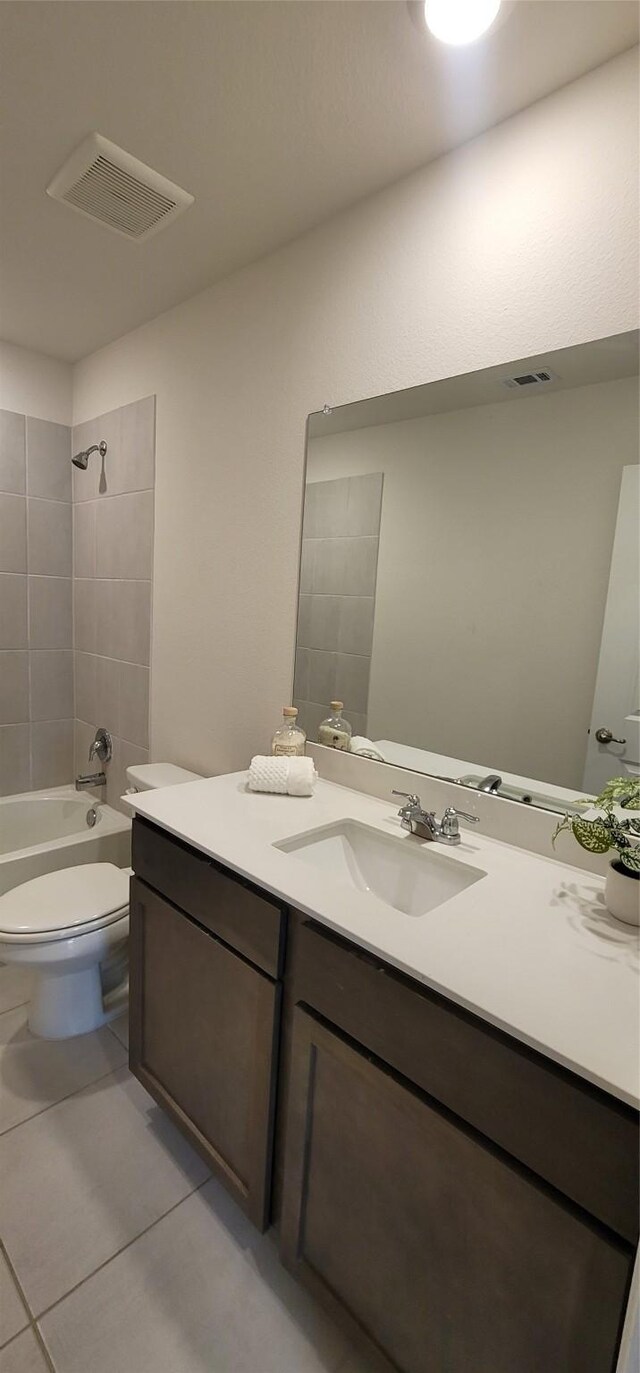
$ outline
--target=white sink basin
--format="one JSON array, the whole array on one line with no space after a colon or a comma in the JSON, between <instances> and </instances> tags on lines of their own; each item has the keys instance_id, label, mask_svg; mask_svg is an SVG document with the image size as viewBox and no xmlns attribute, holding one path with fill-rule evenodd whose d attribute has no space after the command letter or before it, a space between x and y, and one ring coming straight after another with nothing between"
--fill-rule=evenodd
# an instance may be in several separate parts
<instances>
[{"instance_id":1,"label":"white sink basin","mask_svg":"<svg viewBox=\"0 0 640 1373\"><path fill-rule=\"evenodd\" d=\"M391 908L412 916L421 916L455 896L486 875L484 871L457 861L433 844L421 844L409 835L401 838L387 835L358 821L347 819L302 834L278 843L274 846L343 885L372 894Z\"/></svg>"}]
</instances>

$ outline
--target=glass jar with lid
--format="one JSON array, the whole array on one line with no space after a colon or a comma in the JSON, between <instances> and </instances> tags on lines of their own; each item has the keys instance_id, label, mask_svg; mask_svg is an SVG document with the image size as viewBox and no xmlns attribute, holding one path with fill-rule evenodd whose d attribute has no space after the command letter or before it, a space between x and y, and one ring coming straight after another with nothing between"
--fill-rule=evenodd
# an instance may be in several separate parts
<instances>
[{"instance_id":1,"label":"glass jar with lid","mask_svg":"<svg viewBox=\"0 0 640 1373\"><path fill-rule=\"evenodd\" d=\"M298 709L294 707L283 707L283 723L273 736L271 750L273 756L305 756L306 737L305 731L297 724Z\"/></svg>"},{"instance_id":2,"label":"glass jar with lid","mask_svg":"<svg viewBox=\"0 0 640 1373\"><path fill-rule=\"evenodd\" d=\"M352 728L348 721L343 718L342 714L344 703L336 700L331 702L331 714L321 722L318 731L318 743L329 747L349 751L351 742Z\"/></svg>"}]
</instances>

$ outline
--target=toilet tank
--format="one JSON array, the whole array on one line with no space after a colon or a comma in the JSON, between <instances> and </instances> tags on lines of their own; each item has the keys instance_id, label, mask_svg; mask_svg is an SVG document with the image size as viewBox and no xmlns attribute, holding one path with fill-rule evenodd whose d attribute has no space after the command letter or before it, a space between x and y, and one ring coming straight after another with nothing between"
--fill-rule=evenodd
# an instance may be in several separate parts
<instances>
[{"instance_id":1,"label":"toilet tank","mask_svg":"<svg viewBox=\"0 0 640 1373\"><path fill-rule=\"evenodd\" d=\"M176 768L176 763L140 763L139 768L126 768L126 780L134 791L153 791L158 787L176 787L183 781L202 781L201 773L190 773L187 768Z\"/></svg>"},{"instance_id":2,"label":"toilet tank","mask_svg":"<svg viewBox=\"0 0 640 1373\"><path fill-rule=\"evenodd\" d=\"M143 765L127 767L126 773L129 792L139 792L171 786L194 781L202 780L201 775L169 763L155 763Z\"/></svg>"}]
</instances>

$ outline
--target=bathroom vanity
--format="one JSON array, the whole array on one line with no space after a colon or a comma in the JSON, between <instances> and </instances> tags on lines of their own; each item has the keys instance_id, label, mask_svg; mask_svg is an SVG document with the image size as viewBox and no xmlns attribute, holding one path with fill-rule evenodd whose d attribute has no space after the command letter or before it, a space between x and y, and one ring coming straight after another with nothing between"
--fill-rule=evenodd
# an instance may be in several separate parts
<instances>
[{"instance_id":1,"label":"bathroom vanity","mask_svg":"<svg viewBox=\"0 0 640 1373\"><path fill-rule=\"evenodd\" d=\"M466 831L458 849L422 843L400 829L395 806L322 781L310 799L250 795L240 773L136 797L131 910L131 1069L185 1133L257 1226L278 1225L282 1260L361 1341L373 1367L407 1373L613 1373L638 1241L637 935L611 925L600 899L601 879Z\"/></svg>"}]
</instances>

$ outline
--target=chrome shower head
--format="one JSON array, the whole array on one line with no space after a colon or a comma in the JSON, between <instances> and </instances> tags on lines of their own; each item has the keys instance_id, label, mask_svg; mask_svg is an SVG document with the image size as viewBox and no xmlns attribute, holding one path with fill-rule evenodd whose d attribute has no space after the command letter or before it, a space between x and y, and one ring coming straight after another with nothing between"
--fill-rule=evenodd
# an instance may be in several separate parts
<instances>
[{"instance_id":1,"label":"chrome shower head","mask_svg":"<svg viewBox=\"0 0 640 1373\"><path fill-rule=\"evenodd\" d=\"M86 470L88 465L88 458L94 451L98 451L103 459L107 452L107 444L104 440L98 444L94 445L72 457L72 463L81 470Z\"/></svg>"}]
</instances>

